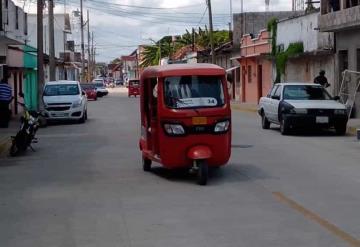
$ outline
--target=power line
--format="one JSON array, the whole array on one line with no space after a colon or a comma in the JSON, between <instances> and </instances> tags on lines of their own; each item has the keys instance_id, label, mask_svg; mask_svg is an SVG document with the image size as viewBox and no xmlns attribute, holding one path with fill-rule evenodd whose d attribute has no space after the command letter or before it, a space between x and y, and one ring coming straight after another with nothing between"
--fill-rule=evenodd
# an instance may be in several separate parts
<instances>
[{"instance_id":1,"label":"power line","mask_svg":"<svg viewBox=\"0 0 360 247\"><path fill-rule=\"evenodd\" d=\"M203 20L208 9L208 7L207 5L200 20L198 24L198 26L201 24Z\"/></svg>"},{"instance_id":2,"label":"power line","mask_svg":"<svg viewBox=\"0 0 360 247\"><path fill-rule=\"evenodd\" d=\"M147 6L129 5L124 4L112 3L107 1L93 0L89 0L88 2L98 3L103 4L108 4L116 6L132 8L143 9L164 10L181 9L194 7L200 5L198 4L194 5L190 5L177 7L170 8L152 7Z\"/></svg>"},{"instance_id":3,"label":"power line","mask_svg":"<svg viewBox=\"0 0 360 247\"><path fill-rule=\"evenodd\" d=\"M104 9L104 11L99 10L99 8L95 7L87 7L93 10L98 11L104 12L111 15L119 17L124 17L130 19L138 20L141 21L145 21L149 23L164 25L169 25L170 22L172 26L173 25L180 26L199 25L198 24L197 22L178 19L173 18L159 17L156 16L151 14L140 12L136 14L135 13L131 13L121 10L115 10L110 8ZM222 22L218 21L213 23L216 26L223 26L227 24L227 23L226 19Z\"/></svg>"}]
</instances>

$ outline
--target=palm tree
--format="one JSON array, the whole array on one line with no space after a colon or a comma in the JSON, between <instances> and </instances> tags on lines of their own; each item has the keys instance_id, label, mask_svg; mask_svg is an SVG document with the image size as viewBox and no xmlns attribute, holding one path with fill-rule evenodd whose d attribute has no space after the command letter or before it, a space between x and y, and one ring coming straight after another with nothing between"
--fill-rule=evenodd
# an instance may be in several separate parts
<instances>
[{"instance_id":1,"label":"palm tree","mask_svg":"<svg viewBox=\"0 0 360 247\"><path fill-rule=\"evenodd\" d=\"M150 40L154 45L149 45L144 48L144 57L142 62L139 66L144 67L158 65L161 59L165 57L168 57L175 53L182 48L193 44L193 34L194 36L195 46L200 47L206 49L210 49L210 38L209 31L207 27L204 29L200 28L196 31L194 31L194 34L188 30L186 30L186 33L181 36L181 38L174 43L172 41L172 36L166 36L158 41ZM224 30L219 31L215 31L213 34L214 38L214 43L215 47L227 42L230 41L228 31Z\"/></svg>"},{"instance_id":2,"label":"palm tree","mask_svg":"<svg viewBox=\"0 0 360 247\"><path fill-rule=\"evenodd\" d=\"M146 67L151 66L158 65L161 59L165 57L168 57L170 53L172 48L171 45L171 37L167 36L156 42L154 40L150 40L154 43L153 45L149 45L144 48L144 52L143 55L144 55L142 63L139 65L142 67Z\"/></svg>"}]
</instances>

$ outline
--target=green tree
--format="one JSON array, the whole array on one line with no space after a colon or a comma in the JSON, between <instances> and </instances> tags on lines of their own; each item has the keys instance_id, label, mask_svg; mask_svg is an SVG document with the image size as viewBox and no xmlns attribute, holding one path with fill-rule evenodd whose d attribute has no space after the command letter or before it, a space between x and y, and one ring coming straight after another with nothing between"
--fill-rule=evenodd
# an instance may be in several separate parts
<instances>
[{"instance_id":1,"label":"green tree","mask_svg":"<svg viewBox=\"0 0 360 247\"><path fill-rule=\"evenodd\" d=\"M146 67L151 66L158 65L161 59L170 55L172 49L171 47L171 43L172 41L171 36L165 36L160 40L156 42L152 40L151 41L155 44L144 47L143 60L141 64L139 65L142 67Z\"/></svg>"},{"instance_id":2,"label":"green tree","mask_svg":"<svg viewBox=\"0 0 360 247\"><path fill-rule=\"evenodd\" d=\"M144 57L142 62L139 66L146 67L151 66L158 65L161 59L162 58L170 56L180 49L185 46L192 45L194 40L196 46L205 49L210 49L210 38L209 31L207 27L203 28L205 29L200 28L192 34L192 31L186 30L186 32L182 35L180 39L175 42L172 41L172 36L166 36L161 39L157 42L152 40L153 45L149 45L144 48ZM219 46L222 44L230 41L229 35L228 31L224 30L214 31L213 35L214 37L214 43L215 47Z\"/></svg>"},{"instance_id":3,"label":"green tree","mask_svg":"<svg viewBox=\"0 0 360 247\"><path fill-rule=\"evenodd\" d=\"M111 64L117 64L121 63L121 59L119 58L114 59L112 62L111 60Z\"/></svg>"}]
</instances>

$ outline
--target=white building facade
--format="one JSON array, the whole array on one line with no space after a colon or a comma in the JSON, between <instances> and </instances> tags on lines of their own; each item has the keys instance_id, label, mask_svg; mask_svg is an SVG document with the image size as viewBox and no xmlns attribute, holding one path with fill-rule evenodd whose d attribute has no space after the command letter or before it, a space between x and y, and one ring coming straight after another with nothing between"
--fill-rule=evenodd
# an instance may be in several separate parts
<instances>
[{"instance_id":1,"label":"white building facade","mask_svg":"<svg viewBox=\"0 0 360 247\"><path fill-rule=\"evenodd\" d=\"M319 12L313 12L313 13L302 15L297 17L280 20L277 25L277 45L280 50L286 51L290 44L298 43L302 43L304 48L304 52L288 59L283 77L283 81L309 82L313 82L315 77L319 75L320 70L324 70L329 82L332 86L329 89L330 92L335 93L334 83L335 79L334 66L335 66L334 51L334 35L331 33L320 33L318 27Z\"/></svg>"}]
</instances>

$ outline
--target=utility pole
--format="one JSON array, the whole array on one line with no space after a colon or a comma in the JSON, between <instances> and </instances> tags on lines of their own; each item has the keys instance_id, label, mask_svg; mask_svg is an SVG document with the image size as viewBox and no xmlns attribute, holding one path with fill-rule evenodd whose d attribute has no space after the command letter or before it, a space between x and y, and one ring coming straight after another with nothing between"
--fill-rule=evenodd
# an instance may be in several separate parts
<instances>
[{"instance_id":1,"label":"utility pole","mask_svg":"<svg viewBox=\"0 0 360 247\"><path fill-rule=\"evenodd\" d=\"M233 4L232 0L230 0L230 20L231 30L233 26Z\"/></svg>"},{"instance_id":2,"label":"utility pole","mask_svg":"<svg viewBox=\"0 0 360 247\"><path fill-rule=\"evenodd\" d=\"M246 15L244 13L244 5L243 0L241 0L241 12L242 16L241 31L241 38L244 34L245 36L246 28Z\"/></svg>"},{"instance_id":3,"label":"utility pole","mask_svg":"<svg viewBox=\"0 0 360 247\"><path fill-rule=\"evenodd\" d=\"M161 39L159 42L159 65L161 65L162 56L161 45Z\"/></svg>"},{"instance_id":4,"label":"utility pole","mask_svg":"<svg viewBox=\"0 0 360 247\"><path fill-rule=\"evenodd\" d=\"M90 25L89 14L89 10L87 10L87 34L88 52L87 71L88 69L87 74L87 78L89 82L91 80L91 76L90 72L91 74L90 67L91 62L90 45Z\"/></svg>"},{"instance_id":5,"label":"utility pole","mask_svg":"<svg viewBox=\"0 0 360 247\"><path fill-rule=\"evenodd\" d=\"M213 22L212 15L211 0L207 0L208 9L209 15L209 19L210 35L210 39L211 51L212 63L215 64L215 57L214 46L213 29Z\"/></svg>"},{"instance_id":6,"label":"utility pole","mask_svg":"<svg viewBox=\"0 0 360 247\"><path fill-rule=\"evenodd\" d=\"M50 81L55 81L56 79L56 66L55 57L54 30L54 1L52 0L48 0L48 15L49 35L49 53L50 77Z\"/></svg>"},{"instance_id":7,"label":"utility pole","mask_svg":"<svg viewBox=\"0 0 360 247\"><path fill-rule=\"evenodd\" d=\"M194 53L195 49L195 30L196 29L192 28L192 50Z\"/></svg>"},{"instance_id":8,"label":"utility pole","mask_svg":"<svg viewBox=\"0 0 360 247\"><path fill-rule=\"evenodd\" d=\"M37 70L38 90L38 109L41 110L43 105L42 96L43 92L44 80L44 61L43 40L43 0L38 0L37 3Z\"/></svg>"},{"instance_id":9,"label":"utility pole","mask_svg":"<svg viewBox=\"0 0 360 247\"><path fill-rule=\"evenodd\" d=\"M94 55L93 59L95 60L93 60L95 69L96 69L96 47L94 47ZM96 74L96 71L95 72ZM95 76L96 76L96 75L95 74Z\"/></svg>"},{"instance_id":10,"label":"utility pole","mask_svg":"<svg viewBox=\"0 0 360 247\"><path fill-rule=\"evenodd\" d=\"M84 82L85 80L85 55L84 38L84 27L83 16L84 18L83 11L83 0L80 0L80 10L81 14L80 18L81 32L81 55L82 65L81 78L81 82Z\"/></svg>"},{"instance_id":11,"label":"utility pole","mask_svg":"<svg viewBox=\"0 0 360 247\"><path fill-rule=\"evenodd\" d=\"M95 60L94 45L94 32L92 32L92 37L91 52L92 53L91 56L91 68L92 76L94 79L95 75Z\"/></svg>"}]
</instances>

